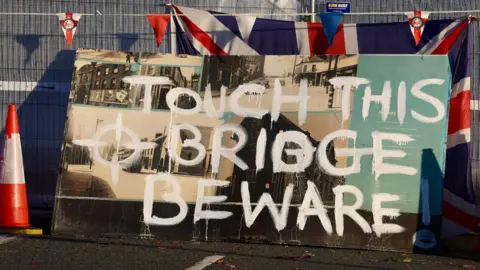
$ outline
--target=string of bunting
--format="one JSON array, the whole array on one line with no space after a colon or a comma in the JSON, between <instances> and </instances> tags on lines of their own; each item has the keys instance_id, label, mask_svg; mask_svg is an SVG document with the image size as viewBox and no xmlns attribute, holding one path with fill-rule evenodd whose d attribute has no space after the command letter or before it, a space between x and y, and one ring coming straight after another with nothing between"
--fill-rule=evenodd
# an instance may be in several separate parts
<instances>
[{"instance_id":1,"label":"string of bunting","mask_svg":"<svg viewBox=\"0 0 480 270\"><path fill-rule=\"evenodd\" d=\"M416 10L408 12L371 12L349 13L331 12L333 13L311 13L281 14L249 13L227 14L211 14L214 16L233 16L237 17L246 16L311 16L317 15L320 19L329 44L331 46L341 20L344 15L406 15L415 41L415 46L419 43L426 23L430 14L435 13L439 14L454 13L475 13L480 12L480 10L462 10L440 11L431 11L429 12ZM28 15L49 16L54 15L58 16L61 28L65 36L67 46L71 45L73 38L82 16L144 16L148 19L156 38L157 46L160 46L169 23L172 14L103 14L97 10L96 14L91 14L74 13L70 12L53 14L49 13L0 13L0 15ZM181 17L187 15L175 13L174 17ZM166 6L172 6L167 3Z\"/></svg>"},{"instance_id":2,"label":"string of bunting","mask_svg":"<svg viewBox=\"0 0 480 270\"><path fill-rule=\"evenodd\" d=\"M335 12L327 12L323 13L317 13L322 23L325 34L330 47L332 46L333 40L340 24L341 19L343 15L349 13ZM415 42L416 47L421 39L422 34L426 23L431 12L423 12L420 10L414 10L416 11L402 13L408 17L408 22L410 26Z\"/></svg>"}]
</instances>

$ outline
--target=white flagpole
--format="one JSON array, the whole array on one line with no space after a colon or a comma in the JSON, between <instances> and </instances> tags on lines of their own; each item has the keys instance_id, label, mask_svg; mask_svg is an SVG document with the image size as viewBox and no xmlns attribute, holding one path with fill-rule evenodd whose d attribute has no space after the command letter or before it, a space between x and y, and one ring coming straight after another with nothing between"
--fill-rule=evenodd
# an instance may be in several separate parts
<instances>
[{"instance_id":1,"label":"white flagpole","mask_svg":"<svg viewBox=\"0 0 480 270\"><path fill-rule=\"evenodd\" d=\"M315 22L315 15L316 17L315 12L315 0L311 0L311 10L312 14L311 18L311 22Z\"/></svg>"}]
</instances>

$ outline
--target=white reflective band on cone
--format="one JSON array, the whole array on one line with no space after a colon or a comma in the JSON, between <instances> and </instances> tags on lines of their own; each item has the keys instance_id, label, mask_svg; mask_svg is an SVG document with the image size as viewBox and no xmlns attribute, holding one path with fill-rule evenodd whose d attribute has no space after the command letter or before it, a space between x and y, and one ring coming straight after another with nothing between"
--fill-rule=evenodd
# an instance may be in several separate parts
<instances>
[{"instance_id":1,"label":"white reflective band on cone","mask_svg":"<svg viewBox=\"0 0 480 270\"><path fill-rule=\"evenodd\" d=\"M2 174L0 177L0 184L25 184L25 179L23 165L23 161L21 147L20 134L11 134L11 138L5 137L4 149L3 156L3 160L1 166L3 166Z\"/></svg>"}]
</instances>

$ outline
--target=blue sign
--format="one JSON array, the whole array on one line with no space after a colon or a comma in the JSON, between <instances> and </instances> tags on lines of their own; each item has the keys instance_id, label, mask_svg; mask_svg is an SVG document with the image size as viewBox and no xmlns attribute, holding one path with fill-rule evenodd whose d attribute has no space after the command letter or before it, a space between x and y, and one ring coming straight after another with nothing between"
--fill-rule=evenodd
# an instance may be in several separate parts
<instances>
[{"instance_id":1,"label":"blue sign","mask_svg":"<svg viewBox=\"0 0 480 270\"><path fill-rule=\"evenodd\" d=\"M351 2L326 2L326 12L333 12L346 13L350 13Z\"/></svg>"}]
</instances>

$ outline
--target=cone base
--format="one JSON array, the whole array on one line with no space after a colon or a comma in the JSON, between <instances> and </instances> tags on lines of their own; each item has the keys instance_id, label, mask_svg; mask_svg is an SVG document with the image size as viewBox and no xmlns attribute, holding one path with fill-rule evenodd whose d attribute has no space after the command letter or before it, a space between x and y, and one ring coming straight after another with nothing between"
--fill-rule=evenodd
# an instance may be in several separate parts
<instances>
[{"instance_id":1,"label":"cone base","mask_svg":"<svg viewBox=\"0 0 480 270\"><path fill-rule=\"evenodd\" d=\"M0 184L0 228L24 228L26 229L30 227L29 221L28 206L26 192L26 184Z\"/></svg>"},{"instance_id":2,"label":"cone base","mask_svg":"<svg viewBox=\"0 0 480 270\"><path fill-rule=\"evenodd\" d=\"M43 230L38 228L0 228L0 234L20 235L41 235L43 234Z\"/></svg>"}]
</instances>

